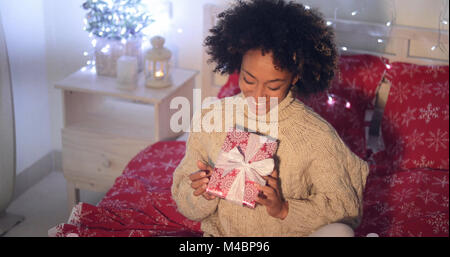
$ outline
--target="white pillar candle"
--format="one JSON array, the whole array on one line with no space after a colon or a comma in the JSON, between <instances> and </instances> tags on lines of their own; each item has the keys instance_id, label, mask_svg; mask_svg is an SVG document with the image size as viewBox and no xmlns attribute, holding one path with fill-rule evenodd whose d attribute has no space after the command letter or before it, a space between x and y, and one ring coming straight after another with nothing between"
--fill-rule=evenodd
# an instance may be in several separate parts
<instances>
[{"instance_id":1,"label":"white pillar candle","mask_svg":"<svg viewBox=\"0 0 450 257\"><path fill-rule=\"evenodd\" d=\"M138 61L136 57L128 56L123 56L118 59L117 64L117 76L118 84L119 88L134 89L136 88L138 73Z\"/></svg>"}]
</instances>

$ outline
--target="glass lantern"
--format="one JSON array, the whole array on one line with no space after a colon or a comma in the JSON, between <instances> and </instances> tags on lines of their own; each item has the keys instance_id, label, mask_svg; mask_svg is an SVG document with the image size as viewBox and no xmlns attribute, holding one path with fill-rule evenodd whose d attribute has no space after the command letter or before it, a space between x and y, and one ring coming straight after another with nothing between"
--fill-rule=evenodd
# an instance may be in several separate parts
<instances>
[{"instance_id":1,"label":"glass lantern","mask_svg":"<svg viewBox=\"0 0 450 257\"><path fill-rule=\"evenodd\" d=\"M147 51L145 58L145 70L146 86L150 88L163 88L167 87L171 85L171 80L169 62L172 55L171 51L164 47L165 39L160 36L156 36L151 39L152 48Z\"/></svg>"}]
</instances>

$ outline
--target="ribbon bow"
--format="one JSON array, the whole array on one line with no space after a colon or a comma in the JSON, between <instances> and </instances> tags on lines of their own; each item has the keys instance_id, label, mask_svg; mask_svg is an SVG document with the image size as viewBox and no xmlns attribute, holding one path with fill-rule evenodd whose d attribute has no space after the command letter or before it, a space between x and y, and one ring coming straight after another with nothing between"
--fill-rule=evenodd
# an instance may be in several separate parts
<instances>
[{"instance_id":1,"label":"ribbon bow","mask_svg":"<svg viewBox=\"0 0 450 257\"><path fill-rule=\"evenodd\" d=\"M245 187L245 182L246 176L248 180L253 181L261 185L265 185L265 181L261 176L268 176L273 172L274 164L273 158L266 159L249 163L249 162L259 150L261 145L267 141L267 138L258 136L250 133L247 146L245 153L242 153L239 147L235 147L228 152L222 152L217 161L215 167L223 169L223 176L225 176L234 169L238 169L239 171L229 190L226 199L242 204L244 199Z\"/></svg>"}]
</instances>

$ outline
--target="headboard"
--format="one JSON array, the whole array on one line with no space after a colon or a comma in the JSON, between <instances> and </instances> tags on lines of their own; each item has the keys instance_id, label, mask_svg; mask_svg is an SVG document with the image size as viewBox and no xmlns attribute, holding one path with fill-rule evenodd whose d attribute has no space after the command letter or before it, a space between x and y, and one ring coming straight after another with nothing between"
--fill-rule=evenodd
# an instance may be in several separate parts
<instances>
[{"instance_id":1,"label":"headboard","mask_svg":"<svg viewBox=\"0 0 450 257\"><path fill-rule=\"evenodd\" d=\"M341 55L361 54L369 54L377 56L382 56L390 60L390 62L405 62L418 64L437 65L448 65L449 61L448 53L446 56L428 53L431 51L416 51L421 48L416 46L430 47L437 42L439 37L442 44L448 45L449 41L449 36L448 31L440 31L436 29L431 29L399 25L386 26L386 24L373 23L369 22L331 18L326 18L334 28L336 35L336 40ZM221 76L213 72L213 65L206 62L209 58L204 48L203 50L202 77L202 97L211 96L216 96L220 88L226 81L227 77ZM205 4L203 8L203 38L206 38L210 30L215 24L219 13L226 9L226 6L220 6L212 4ZM349 47L345 50L345 39L354 38L362 40L371 40L376 43L381 38L384 47L374 47L371 49L360 49ZM385 86L380 87L380 98L383 105L383 98L387 96L389 88ZM414 43L414 51L411 50Z\"/></svg>"}]
</instances>

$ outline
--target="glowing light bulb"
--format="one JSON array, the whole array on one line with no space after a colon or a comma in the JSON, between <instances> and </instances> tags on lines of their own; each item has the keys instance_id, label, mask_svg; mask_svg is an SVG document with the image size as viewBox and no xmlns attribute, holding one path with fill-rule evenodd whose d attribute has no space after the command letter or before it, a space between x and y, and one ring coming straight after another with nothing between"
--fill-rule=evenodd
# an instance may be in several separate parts
<instances>
[{"instance_id":1,"label":"glowing light bulb","mask_svg":"<svg viewBox=\"0 0 450 257\"><path fill-rule=\"evenodd\" d=\"M97 41L98 40L94 39L91 41L92 46L95 47L96 47Z\"/></svg>"},{"instance_id":2,"label":"glowing light bulb","mask_svg":"<svg viewBox=\"0 0 450 257\"><path fill-rule=\"evenodd\" d=\"M446 20L442 20L442 22L444 25L448 25L448 21Z\"/></svg>"},{"instance_id":3,"label":"glowing light bulb","mask_svg":"<svg viewBox=\"0 0 450 257\"><path fill-rule=\"evenodd\" d=\"M306 10L310 10L312 8L308 5L306 5L304 6Z\"/></svg>"},{"instance_id":4,"label":"glowing light bulb","mask_svg":"<svg viewBox=\"0 0 450 257\"><path fill-rule=\"evenodd\" d=\"M83 54L84 56L88 56L90 54L86 51L84 51Z\"/></svg>"},{"instance_id":5,"label":"glowing light bulb","mask_svg":"<svg viewBox=\"0 0 450 257\"><path fill-rule=\"evenodd\" d=\"M327 100L328 105L334 105L335 103L335 101L333 97L332 96L328 96L328 102Z\"/></svg>"},{"instance_id":6,"label":"glowing light bulb","mask_svg":"<svg viewBox=\"0 0 450 257\"><path fill-rule=\"evenodd\" d=\"M122 40L121 38L121 43L125 45L127 42L127 41L124 37Z\"/></svg>"},{"instance_id":7,"label":"glowing light bulb","mask_svg":"<svg viewBox=\"0 0 450 257\"><path fill-rule=\"evenodd\" d=\"M351 108L351 103L350 102L346 102L346 108L349 109Z\"/></svg>"},{"instance_id":8,"label":"glowing light bulb","mask_svg":"<svg viewBox=\"0 0 450 257\"><path fill-rule=\"evenodd\" d=\"M433 51L435 51L437 47L438 46L432 46L431 49Z\"/></svg>"},{"instance_id":9,"label":"glowing light bulb","mask_svg":"<svg viewBox=\"0 0 450 257\"><path fill-rule=\"evenodd\" d=\"M393 68L392 67L392 65L388 64L386 64L386 68L389 69Z\"/></svg>"},{"instance_id":10,"label":"glowing light bulb","mask_svg":"<svg viewBox=\"0 0 450 257\"><path fill-rule=\"evenodd\" d=\"M332 25L333 23L331 21L327 21L326 24L328 26Z\"/></svg>"},{"instance_id":11,"label":"glowing light bulb","mask_svg":"<svg viewBox=\"0 0 450 257\"><path fill-rule=\"evenodd\" d=\"M385 41L382 39L378 39L377 42L381 44L382 43Z\"/></svg>"},{"instance_id":12,"label":"glowing light bulb","mask_svg":"<svg viewBox=\"0 0 450 257\"><path fill-rule=\"evenodd\" d=\"M390 22L389 20L386 24L386 26L390 27L392 24L391 20Z\"/></svg>"},{"instance_id":13,"label":"glowing light bulb","mask_svg":"<svg viewBox=\"0 0 450 257\"><path fill-rule=\"evenodd\" d=\"M344 51L347 51L348 49L348 48L344 46L340 48Z\"/></svg>"},{"instance_id":14,"label":"glowing light bulb","mask_svg":"<svg viewBox=\"0 0 450 257\"><path fill-rule=\"evenodd\" d=\"M354 16L358 14L358 11L356 10L352 12L351 15Z\"/></svg>"},{"instance_id":15,"label":"glowing light bulb","mask_svg":"<svg viewBox=\"0 0 450 257\"><path fill-rule=\"evenodd\" d=\"M108 44L103 48L102 47L101 52L106 54L107 53L108 53L110 49L110 45Z\"/></svg>"}]
</instances>

